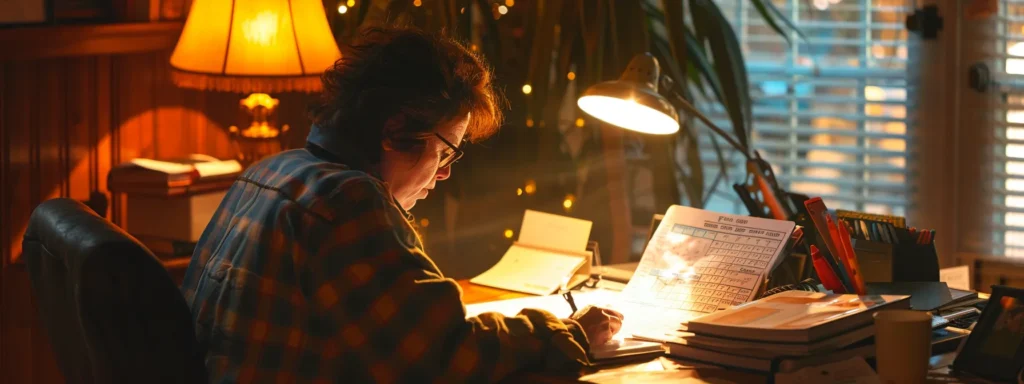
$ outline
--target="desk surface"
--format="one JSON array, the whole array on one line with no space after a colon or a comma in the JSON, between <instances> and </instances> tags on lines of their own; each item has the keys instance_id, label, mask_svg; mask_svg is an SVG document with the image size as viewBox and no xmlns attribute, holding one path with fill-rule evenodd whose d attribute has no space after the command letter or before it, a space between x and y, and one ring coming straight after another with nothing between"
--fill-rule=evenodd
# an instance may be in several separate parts
<instances>
[{"instance_id":1,"label":"desk surface","mask_svg":"<svg viewBox=\"0 0 1024 384\"><path fill-rule=\"evenodd\" d=\"M587 369L582 377L563 377L530 373L522 377L511 378L515 382L554 383L575 383L579 382L600 383L618 383L635 382L652 383L685 381L689 383L769 383L767 375L736 371L726 368L703 364L665 356L660 356L614 365L604 365ZM463 302L469 304L517 298L531 295L472 284L467 280L460 280L459 284L463 291ZM953 362L954 352L932 357L931 364L934 369L928 376L928 383L978 383L983 381L964 380L950 375L947 367Z\"/></svg>"}]
</instances>

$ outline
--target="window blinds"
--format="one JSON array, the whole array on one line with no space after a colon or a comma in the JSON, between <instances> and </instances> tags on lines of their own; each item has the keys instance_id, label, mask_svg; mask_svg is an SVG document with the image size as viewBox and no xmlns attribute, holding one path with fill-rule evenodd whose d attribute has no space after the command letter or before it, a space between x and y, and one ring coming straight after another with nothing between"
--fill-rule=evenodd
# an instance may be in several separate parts
<instances>
[{"instance_id":1,"label":"window blinds","mask_svg":"<svg viewBox=\"0 0 1024 384\"><path fill-rule=\"evenodd\" d=\"M1011 257L1024 257L1024 85L1024 7L1024 0L1000 0L998 15L995 19L994 37L983 34L969 35L964 38L995 48L990 50L982 50L983 54L990 53L989 57L983 57L994 73L993 79L998 83L994 112L993 139L989 141L991 145L991 189L993 209L992 235L989 252L993 255L1003 255Z\"/></svg>"},{"instance_id":2,"label":"window blinds","mask_svg":"<svg viewBox=\"0 0 1024 384\"><path fill-rule=\"evenodd\" d=\"M912 10L909 0L774 0L774 5L801 29L808 39L803 40L793 32L790 36L792 46L768 26L748 0L722 0L717 2L732 23L743 49L748 68L753 106L752 141L756 150L771 164L782 187L790 191L823 197L829 207L878 213L905 214L908 202L907 104L908 34L902 21ZM741 155L732 154L729 179L719 183L706 208L718 211L747 213L730 186L745 176ZM705 165L705 178L709 188L719 170L717 156L709 139L710 131L704 129L701 133L701 156ZM721 106L709 100L697 102L719 126L731 132L731 125Z\"/></svg>"}]
</instances>

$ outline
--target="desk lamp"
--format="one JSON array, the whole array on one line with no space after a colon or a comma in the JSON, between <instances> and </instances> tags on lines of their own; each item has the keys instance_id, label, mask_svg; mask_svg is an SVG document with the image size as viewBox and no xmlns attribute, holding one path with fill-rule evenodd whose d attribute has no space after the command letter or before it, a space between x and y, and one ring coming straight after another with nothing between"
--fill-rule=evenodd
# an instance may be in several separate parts
<instances>
[{"instance_id":1,"label":"desk lamp","mask_svg":"<svg viewBox=\"0 0 1024 384\"><path fill-rule=\"evenodd\" d=\"M274 119L279 100L269 96L273 92L315 92L321 89L319 74L332 65L341 55L328 24L324 8L320 0L195 0L176 46L170 59L172 81L179 87L210 91L232 92L250 95L240 100L240 108L248 114L250 122L241 128L230 126L230 133L237 146L239 162L248 164L281 150L280 135L288 130L288 125L278 128Z\"/></svg>"},{"instance_id":2,"label":"desk lamp","mask_svg":"<svg viewBox=\"0 0 1024 384\"><path fill-rule=\"evenodd\" d=\"M697 109L677 92L673 90L671 101L658 92L658 85L660 78L660 66L656 58L649 53L642 53L633 57L626 69L618 80L603 82L590 86L577 101L577 105L585 112L605 122L626 129L644 133L665 135L676 133L680 127L676 106L700 121L745 156L747 163L749 191L759 191L772 217L781 220L787 219L795 210L787 200L776 197L788 195L779 186L769 165L758 156L753 158L749 151ZM751 207L752 212L763 209Z\"/></svg>"},{"instance_id":3,"label":"desk lamp","mask_svg":"<svg viewBox=\"0 0 1024 384\"><path fill-rule=\"evenodd\" d=\"M680 126L676 107L697 118L749 158L746 150L730 136L683 98L674 92L674 104L658 92L658 85L660 78L660 66L656 58L649 53L642 53L633 57L625 70L618 80L602 82L589 87L577 101L577 105L585 112L607 123L626 129L643 133L667 135L678 132Z\"/></svg>"}]
</instances>

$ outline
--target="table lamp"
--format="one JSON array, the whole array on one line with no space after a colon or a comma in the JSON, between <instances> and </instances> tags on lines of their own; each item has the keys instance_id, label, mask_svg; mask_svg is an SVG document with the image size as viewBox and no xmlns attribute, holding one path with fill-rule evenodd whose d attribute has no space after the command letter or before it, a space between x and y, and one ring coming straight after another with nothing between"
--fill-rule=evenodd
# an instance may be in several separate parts
<instances>
[{"instance_id":1,"label":"table lamp","mask_svg":"<svg viewBox=\"0 0 1024 384\"><path fill-rule=\"evenodd\" d=\"M660 66L656 58L649 53L643 53L634 56L618 80L602 82L589 87L577 101L577 105L586 113L605 122L622 128L644 133L666 135L676 133L680 129L679 118L676 107L697 118L745 155L747 151L728 134L712 122L684 98L674 93L675 104L657 91L660 78Z\"/></svg>"},{"instance_id":2,"label":"table lamp","mask_svg":"<svg viewBox=\"0 0 1024 384\"><path fill-rule=\"evenodd\" d=\"M240 108L251 117L247 126L230 128L230 133L238 148L238 159L245 165L282 150L280 135L288 130L288 125L278 128L274 118L279 101L268 94L275 92L316 92L322 88L319 74L332 65L341 55L328 23L323 5L320 0L195 0L170 60L172 81L179 87L209 91L235 92L250 95L240 100Z\"/></svg>"}]
</instances>

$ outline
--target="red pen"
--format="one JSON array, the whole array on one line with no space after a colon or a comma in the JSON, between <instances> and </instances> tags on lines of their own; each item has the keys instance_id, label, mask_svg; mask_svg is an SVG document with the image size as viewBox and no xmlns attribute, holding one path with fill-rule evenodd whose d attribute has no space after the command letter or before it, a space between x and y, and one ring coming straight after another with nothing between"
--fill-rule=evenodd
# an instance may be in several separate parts
<instances>
[{"instance_id":1,"label":"red pen","mask_svg":"<svg viewBox=\"0 0 1024 384\"><path fill-rule=\"evenodd\" d=\"M841 245L844 251L844 256L843 261L851 280L854 289L858 295L866 295L866 287L860 272L859 263L856 257L856 254L852 246L850 235L845 226L839 225L838 229Z\"/></svg>"},{"instance_id":2,"label":"red pen","mask_svg":"<svg viewBox=\"0 0 1024 384\"><path fill-rule=\"evenodd\" d=\"M811 245L810 248L814 268L823 286L827 289L837 293L846 293L837 276L827 261L821 256L819 251L816 246Z\"/></svg>"}]
</instances>

